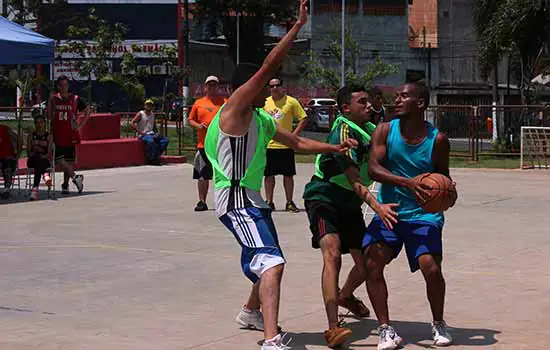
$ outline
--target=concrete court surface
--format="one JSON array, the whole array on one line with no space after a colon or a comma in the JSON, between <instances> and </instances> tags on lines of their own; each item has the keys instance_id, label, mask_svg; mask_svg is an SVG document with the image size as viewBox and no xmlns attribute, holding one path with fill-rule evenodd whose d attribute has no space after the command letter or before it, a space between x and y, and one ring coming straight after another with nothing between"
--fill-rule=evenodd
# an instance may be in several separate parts
<instances>
[{"instance_id":1,"label":"concrete court surface","mask_svg":"<svg viewBox=\"0 0 550 350\"><path fill-rule=\"evenodd\" d=\"M250 285L240 272L239 249L231 234L222 227L212 211L198 214L193 212L196 194L190 165L114 169L85 172L86 189L84 195L30 203L17 199L0 206L0 349L151 350L177 349L224 350L257 349L262 333L240 330L234 322L234 317L248 295ZM444 268L448 286L446 317L456 341L455 349L546 349L550 344L550 258L548 254L550 247L550 173L546 171L504 171L452 170L460 192L459 202L448 214L444 237L445 251ZM322 335L326 325L320 290L321 254L311 249L306 215L275 212L274 217L288 262L283 281L281 324L293 339L294 349L326 349ZM403 255L388 268L391 315L407 349L431 348L428 306L420 273L411 275ZM349 349L375 349L377 337L373 331L376 325L373 319L358 320L347 318L354 332ZM295 192L298 198L313 169L312 165L299 165ZM277 189L276 204L281 208L284 203L280 180ZM342 280L350 267L350 258L346 256ZM366 300L366 291L361 286L356 295Z\"/></svg>"}]
</instances>

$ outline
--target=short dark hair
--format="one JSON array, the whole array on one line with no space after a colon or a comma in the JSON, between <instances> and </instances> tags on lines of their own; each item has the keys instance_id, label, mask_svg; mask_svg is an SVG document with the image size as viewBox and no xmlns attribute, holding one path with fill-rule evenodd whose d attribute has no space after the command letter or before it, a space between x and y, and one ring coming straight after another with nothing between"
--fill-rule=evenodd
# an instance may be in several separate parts
<instances>
[{"instance_id":1,"label":"short dark hair","mask_svg":"<svg viewBox=\"0 0 550 350\"><path fill-rule=\"evenodd\" d=\"M413 85L417 93L417 97L423 99L424 101L424 106L425 108L429 107L430 103L430 93L428 88L424 83L420 82L414 82L410 83L406 83L409 85Z\"/></svg>"},{"instance_id":2,"label":"short dark hair","mask_svg":"<svg viewBox=\"0 0 550 350\"><path fill-rule=\"evenodd\" d=\"M363 86L358 84L353 84L351 85L347 85L339 89L337 93L337 102L339 110L343 113L343 105L346 104L351 104L352 94L358 92L366 92L368 93L367 89Z\"/></svg>"},{"instance_id":3,"label":"short dark hair","mask_svg":"<svg viewBox=\"0 0 550 350\"><path fill-rule=\"evenodd\" d=\"M383 95L381 90L377 87L374 87L369 90L369 95L372 97L382 97Z\"/></svg>"},{"instance_id":4,"label":"short dark hair","mask_svg":"<svg viewBox=\"0 0 550 350\"><path fill-rule=\"evenodd\" d=\"M234 91L247 82L260 68L258 65L251 63L239 63L235 68L233 72L231 80L231 84L233 91Z\"/></svg>"},{"instance_id":5,"label":"short dark hair","mask_svg":"<svg viewBox=\"0 0 550 350\"><path fill-rule=\"evenodd\" d=\"M43 110L40 108L34 108L31 113L31 115L34 121L35 121L39 119L44 119L45 121L45 115L44 117Z\"/></svg>"},{"instance_id":6,"label":"short dark hair","mask_svg":"<svg viewBox=\"0 0 550 350\"><path fill-rule=\"evenodd\" d=\"M61 81L67 80L65 81L69 82L69 78L65 75L60 75L56 80L56 85L59 85Z\"/></svg>"},{"instance_id":7,"label":"short dark hair","mask_svg":"<svg viewBox=\"0 0 550 350\"><path fill-rule=\"evenodd\" d=\"M273 77L269 80L271 81L272 80L279 80L281 86L283 86L284 85L283 80L283 79L277 76Z\"/></svg>"}]
</instances>

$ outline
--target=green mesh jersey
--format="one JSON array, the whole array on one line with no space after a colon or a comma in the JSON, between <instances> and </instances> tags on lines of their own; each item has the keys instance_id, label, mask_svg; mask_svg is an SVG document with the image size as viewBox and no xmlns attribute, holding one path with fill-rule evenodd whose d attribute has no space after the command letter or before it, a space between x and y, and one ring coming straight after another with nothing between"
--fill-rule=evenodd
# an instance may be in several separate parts
<instances>
[{"instance_id":1,"label":"green mesh jersey","mask_svg":"<svg viewBox=\"0 0 550 350\"><path fill-rule=\"evenodd\" d=\"M370 147L371 136L376 126L371 123L367 123L364 127L360 127L351 121L341 115L335 122L332 129L327 138L327 143L334 144L339 144L350 137L357 140L359 144L357 148L351 149L345 154L328 153L317 156L316 165L316 172L309 183L306 185L303 196L303 200L319 200L329 202L342 207L356 210L362 206L363 202L359 196L354 192L345 175L344 171L353 165L359 169L363 184L369 186L372 182L368 176L368 155Z\"/></svg>"},{"instance_id":2,"label":"green mesh jersey","mask_svg":"<svg viewBox=\"0 0 550 350\"><path fill-rule=\"evenodd\" d=\"M234 136L223 133L219 127L219 119L223 106L209 126L205 140L205 152L212 165L214 174L216 211L221 216L231 210L250 207L269 208L260 194L266 163L267 144L276 135L276 125L274 119L266 112L261 109L254 110L254 114L247 133L241 136Z\"/></svg>"}]
</instances>

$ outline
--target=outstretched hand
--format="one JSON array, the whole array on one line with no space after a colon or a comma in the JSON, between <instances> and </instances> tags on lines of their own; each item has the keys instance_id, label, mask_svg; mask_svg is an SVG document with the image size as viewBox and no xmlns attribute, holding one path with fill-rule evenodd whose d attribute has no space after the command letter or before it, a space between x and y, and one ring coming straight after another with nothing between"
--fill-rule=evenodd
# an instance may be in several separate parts
<instances>
[{"instance_id":1,"label":"outstretched hand","mask_svg":"<svg viewBox=\"0 0 550 350\"><path fill-rule=\"evenodd\" d=\"M309 11L309 0L299 0L300 7L299 12L298 21L297 19L297 24L301 25L305 25L307 23Z\"/></svg>"},{"instance_id":2,"label":"outstretched hand","mask_svg":"<svg viewBox=\"0 0 550 350\"><path fill-rule=\"evenodd\" d=\"M398 213L394 211L394 208L398 207L400 205L395 203L391 203L389 204L382 204L377 208L376 212L385 225L389 230L393 230L393 224L397 224L398 220Z\"/></svg>"}]
</instances>

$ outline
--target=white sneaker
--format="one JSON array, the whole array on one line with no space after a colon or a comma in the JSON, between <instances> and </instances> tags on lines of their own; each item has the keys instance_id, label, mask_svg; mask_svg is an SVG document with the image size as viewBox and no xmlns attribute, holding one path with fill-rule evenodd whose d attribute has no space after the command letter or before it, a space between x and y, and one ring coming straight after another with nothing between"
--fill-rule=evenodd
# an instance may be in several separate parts
<instances>
[{"instance_id":1,"label":"white sneaker","mask_svg":"<svg viewBox=\"0 0 550 350\"><path fill-rule=\"evenodd\" d=\"M432 324L432 331L434 343L434 345L439 346L448 346L452 344L452 337L448 331L447 325L446 325L445 321L437 321Z\"/></svg>"},{"instance_id":2,"label":"white sneaker","mask_svg":"<svg viewBox=\"0 0 550 350\"><path fill-rule=\"evenodd\" d=\"M74 178L73 182L77 188L79 194L82 193L84 187L83 183L84 177L83 175L76 175Z\"/></svg>"},{"instance_id":3,"label":"white sneaker","mask_svg":"<svg viewBox=\"0 0 550 350\"><path fill-rule=\"evenodd\" d=\"M260 310L247 310L243 307L239 313L236 318L236 322L243 328L248 329L263 331L264 329L263 315Z\"/></svg>"},{"instance_id":4,"label":"white sneaker","mask_svg":"<svg viewBox=\"0 0 550 350\"><path fill-rule=\"evenodd\" d=\"M39 193L38 188L33 188L31 191L29 198L29 200L34 201L34 200L38 200Z\"/></svg>"},{"instance_id":5,"label":"white sneaker","mask_svg":"<svg viewBox=\"0 0 550 350\"><path fill-rule=\"evenodd\" d=\"M378 350L393 350L398 348L402 341L402 338L398 335L393 327L385 324L378 327L379 334L380 340L379 338L379 343L377 347Z\"/></svg>"},{"instance_id":6,"label":"white sneaker","mask_svg":"<svg viewBox=\"0 0 550 350\"><path fill-rule=\"evenodd\" d=\"M288 350L292 349L288 344L290 343L292 339L289 339L289 341L285 343L283 342L284 338L284 335L278 334L274 339L264 341L262 345L261 350Z\"/></svg>"}]
</instances>

